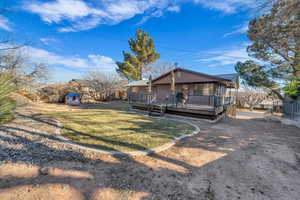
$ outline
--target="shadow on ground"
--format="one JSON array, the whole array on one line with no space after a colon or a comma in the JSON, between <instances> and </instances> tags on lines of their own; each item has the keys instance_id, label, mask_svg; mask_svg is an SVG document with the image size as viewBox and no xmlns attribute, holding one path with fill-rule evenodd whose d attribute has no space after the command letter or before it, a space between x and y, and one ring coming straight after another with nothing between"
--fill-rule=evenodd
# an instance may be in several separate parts
<instances>
[{"instance_id":1,"label":"shadow on ground","mask_svg":"<svg viewBox=\"0 0 300 200\"><path fill-rule=\"evenodd\" d=\"M72 148L58 140L53 133L56 124L39 116L26 113L19 113L17 119L14 123L0 126L0 178L0 199L116 199L206 199L210 200L221 199L297 199L300 194L300 132L297 128L276 123L259 120L250 120L228 119L213 125L203 122L198 122L202 131L197 135L183 140L170 149L158 154L154 153L148 156L135 157L127 155L119 156L112 156L95 154ZM135 149L139 150L144 149L136 144ZM130 144L124 143L117 143L125 146Z\"/></svg>"}]
</instances>

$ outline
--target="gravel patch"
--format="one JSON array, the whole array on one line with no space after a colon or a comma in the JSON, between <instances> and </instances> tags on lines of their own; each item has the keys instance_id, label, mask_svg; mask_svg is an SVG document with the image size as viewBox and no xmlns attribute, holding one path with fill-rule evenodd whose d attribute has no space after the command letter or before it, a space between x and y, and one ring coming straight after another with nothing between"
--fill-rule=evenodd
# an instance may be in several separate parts
<instances>
[{"instance_id":1,"label":"gravel patch","mask_svg":"<svg viewBox=\"0 0 300 200\"><path fill-rule=\"evenodd\" d=\"M58 128L54 121L44 118L41 116L25 112L17 112L17 118L13 122L4 125L0 125L0 160L3 162L23 162L36 164L40 164L55 161L81 161L83 162L92 157L91 153L71 146L57 138L55 134Z\"/></svg>"}]
</instances>

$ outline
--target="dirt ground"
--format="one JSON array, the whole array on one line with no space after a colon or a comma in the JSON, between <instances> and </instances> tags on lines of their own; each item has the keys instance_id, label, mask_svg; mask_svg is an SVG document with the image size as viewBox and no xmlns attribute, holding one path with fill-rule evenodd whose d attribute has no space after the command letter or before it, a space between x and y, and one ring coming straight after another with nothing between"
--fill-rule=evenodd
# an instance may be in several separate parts
<instances>
[{"instance_id":1,"label":"dirt ground","mask_svg":"<svg viewBox=\"0 0 300 200\"><path fill-rule=\"evenodd\" d=\"M25 111L19 113L15 121L0 127L0 194L0 200L13 199L53 199L57 200L104 199L112 200L127 199L158 199L233 200L237 199L248 200L287 200L291 199L298 200L300 196L300 129L275 122L258 119L234 119L228 118L216 124L211 124L205 121L193 121L199 125L201 130L198 135L184 139L169 149L160 153L137 157L129 156L113 156L94 154L87 152L81 152L59 143L52 134L55 127L41 119L35 112Z\"/></svg>"}]
</instances>

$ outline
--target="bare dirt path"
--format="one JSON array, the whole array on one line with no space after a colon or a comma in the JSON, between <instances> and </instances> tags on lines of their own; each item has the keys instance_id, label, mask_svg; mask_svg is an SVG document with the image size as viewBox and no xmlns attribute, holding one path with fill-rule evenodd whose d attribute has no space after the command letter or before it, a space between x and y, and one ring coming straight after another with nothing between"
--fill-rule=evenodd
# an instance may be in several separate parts
<instances>
[{"instance_id":1,"label":"bare dirt path","mask_svg":"<svg viewBox=\"0 0 300 200\"><path fill-rule=\"evenodd\" d=\"M210 124L204 121L194 121L200 125L201 131L198 135L184 139L171 148L160 153L147 156L111 156L82 151L73 148L57 140L54 134L55 127L52 122L38 115L37 107L18 111L17 119L12 123L0 126L0 199L73 199L197 199L218 200L251 199L298 200L300 195L300 129L274 122L268 122L261 119L227 119L215 124ZM53 109L50 105L47 109Z\"/></svg>"}]
</instances>

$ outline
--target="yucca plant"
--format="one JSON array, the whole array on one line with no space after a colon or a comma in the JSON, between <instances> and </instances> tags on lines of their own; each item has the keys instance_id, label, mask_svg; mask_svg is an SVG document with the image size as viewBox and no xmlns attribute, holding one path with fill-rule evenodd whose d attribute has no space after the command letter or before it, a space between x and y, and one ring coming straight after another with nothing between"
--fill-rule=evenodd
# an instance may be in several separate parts
<instances>
[{"instance_id":1,"label":"yucca plant","mask_svg":"<svg viewBox=\"0 0 300 200\"><path fill-rule=\"evenodd\" d=\"M293 78L284 88L286 94L290 96L292 99L297 100L298 97L300 97L300 79L298 78Z\"/></svg>"},{"instance_id":2,"label":"yucca plant","mask_svg":"<svg viewBox=\"0 0 300 200\"><path fill-rule=\"evenodd\" d=\"M14 116L13 112L16 107L16 102L10 97L12 93L15 89L15 85L12 80L8 75L4 74L0 74L0 124L3 123L7 122L13 119L14 117Z\"/></svg>"}]
</instances>

